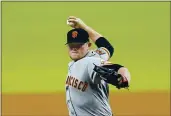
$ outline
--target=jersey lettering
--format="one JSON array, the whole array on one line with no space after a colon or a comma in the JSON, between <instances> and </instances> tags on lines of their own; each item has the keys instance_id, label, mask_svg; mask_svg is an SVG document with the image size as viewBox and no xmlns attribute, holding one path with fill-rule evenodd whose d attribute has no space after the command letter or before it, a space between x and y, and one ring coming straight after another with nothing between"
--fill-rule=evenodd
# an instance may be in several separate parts
<instances>
[{"instance_id":1,"label":"jersey lettering","mask_svg":"<svg viewBox=\"0 0 171 116\"><path fill-rule=\"evenodd\" d=\"M78 86L79 91L81 88L80 87L82 83L83 85L83 82L81 80Z\"/></svg>"},{"instance_id":2,"label":"jersey lettering","mask_svg":"<svg viewBox=\"0 0 171 116\"><path fill-rule=\"evenodd\" d=\"M72 87L73 87L75 80L75 78L74 78L72 83Z\"/></svg>"},{"instance_id":3,"label":"jersey lettering","mask_svg":"<svg viewBox=\"0 0 171 116\"><path fill-rule=\"evenodd\" d=\"M70 79L70 81L69 85L71 85L71 82L73 78L72 76Z\"/></svg>"},{"instance_id":4,"label":"jersey lettering","mask_svg":"<svg viewBox=\"0 0 171 116\"><path fill-rule=\"evenodd\" d=\"M76 88L77 86L78 78L77 80L76 78L74 87Z\"/></svg>"},{"instance_id":5,"label":"jersey lettering","mask_svg":"<svg viewBox=\"0 0 171 116\"><path fill-rule=\"evenodd\" d=\"M80 81L74 77L70 76L69 75L66 81L66 84L75 88L82 91L82 92L86 91L86 90L88 87L88 83L86 82Z\"/></svg>"},{"instance_id":6,"label":"jersey lettering","mask_svg":"<svg viewBox=\"0 0 171 116\"><path fill-rule=\"evenodd\" d=\"M87 89L88 85L89 84L85 82L85 83L82 89L83 92Z\"/></svg>"},{"instance_id":7,"label":"jersey lettering","mask_svg":"<svg viewBox=\"0 0 171 116\"><path fill-rule=\"evenodd\" d=\"M67 78L66 84L68 84L68 79L70 78Z\"/></svg>"}]
</instances>

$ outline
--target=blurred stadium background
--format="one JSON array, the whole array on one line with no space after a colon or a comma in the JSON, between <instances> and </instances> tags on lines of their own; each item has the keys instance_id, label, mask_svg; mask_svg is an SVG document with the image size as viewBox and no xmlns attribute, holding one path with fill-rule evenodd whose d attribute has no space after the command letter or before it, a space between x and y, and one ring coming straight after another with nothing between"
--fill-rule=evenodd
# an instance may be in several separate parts
<instances>
[{"instance_id":1,"label":"blurred stadium background","mask_svg":"<svg viewBox=\"0 0 171 116\"><path fill-rule=\"evenodd\" d=\"M132 77L130 91L124 90L119 91L112 86L110 86L110 101L114 114L119 115L129 115L133 116L146 115L158 115L165 116L170 114L170 2L2 2L2 114L5 116L18 115L47 116L53 115L60 116L69 115L65 103L65 82L67 71L67 65L70 60L68 56L66 46L64 45L66 41L66 34L71 28L65 24L68 16L73 15L79 17L89 25L108 39L115 48L114 56L110 60L110 61L122 64L129 68ZM121 105L122 101L123 101L125 105ZM96 48L93 44L92 49Z\"/></svg>"}]
</instances>

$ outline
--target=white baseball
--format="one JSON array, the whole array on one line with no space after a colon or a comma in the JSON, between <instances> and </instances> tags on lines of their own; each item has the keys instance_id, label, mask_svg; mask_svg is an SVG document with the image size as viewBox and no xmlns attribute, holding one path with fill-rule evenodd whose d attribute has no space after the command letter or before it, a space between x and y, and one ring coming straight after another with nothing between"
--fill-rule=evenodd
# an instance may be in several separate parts
<instances>
[{"instance_id":1,"label":"white baseball","mask_svg":"<svg viewBox=\"0 0 171 116\"><path fill-rule=\"evenodd\" d=\"M67 19L67 25L72 26L75 24L73 22L69 22Z\"/></svg>"}]
</instances>

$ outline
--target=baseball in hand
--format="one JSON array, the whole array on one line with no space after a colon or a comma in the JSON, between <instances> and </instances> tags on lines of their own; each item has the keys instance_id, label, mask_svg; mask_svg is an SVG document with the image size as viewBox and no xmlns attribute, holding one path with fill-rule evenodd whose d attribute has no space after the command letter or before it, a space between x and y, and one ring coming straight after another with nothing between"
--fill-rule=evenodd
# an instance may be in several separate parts
<instances>
[{"instance_id":1,"label":"baseball in hand","mask_svg":"<svg viewBox=\"0 0 171 116\"><path fill-rule=\"evenodd\" d=\"M75 24L73 22L69 22L67 19L67 25L72 26L70 27L74 27Z\"/></svg>"}]
</instances>

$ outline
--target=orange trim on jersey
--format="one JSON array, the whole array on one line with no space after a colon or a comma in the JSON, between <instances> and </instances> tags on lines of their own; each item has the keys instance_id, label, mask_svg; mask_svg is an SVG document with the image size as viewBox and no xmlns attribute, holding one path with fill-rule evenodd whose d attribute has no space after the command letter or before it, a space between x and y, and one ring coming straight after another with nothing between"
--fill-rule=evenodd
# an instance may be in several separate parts
<instances>
[{"instance_id":1,"label":"orange trim on jersey","mask_svg":"<svg viewBox=\"0 0 171 116\"><path fill-rule=\"evenodd\" d=\"M108 61L110 57L110 52L108 51L109 50L104 47L101 47L102 49L106 51L109 57L108 56Z\"/></svg>"}]
</instances>

